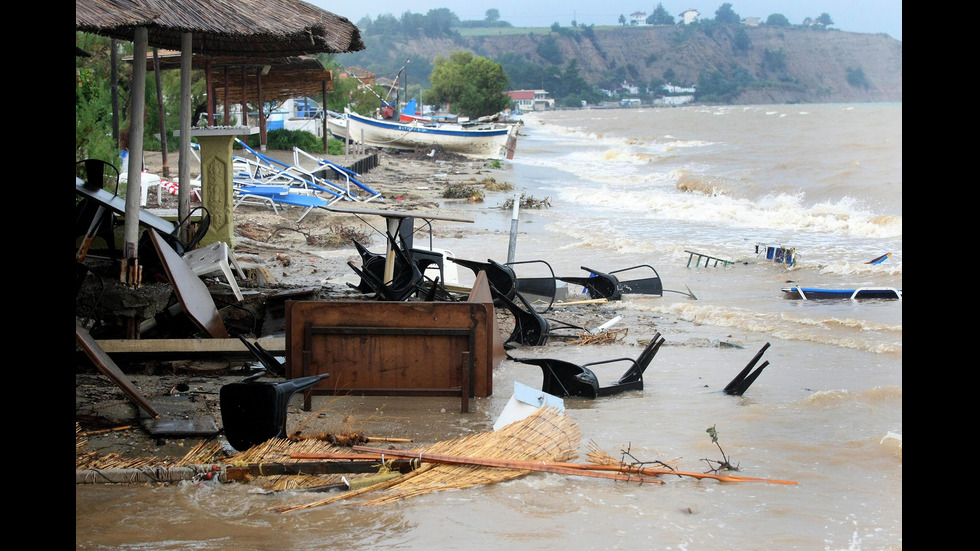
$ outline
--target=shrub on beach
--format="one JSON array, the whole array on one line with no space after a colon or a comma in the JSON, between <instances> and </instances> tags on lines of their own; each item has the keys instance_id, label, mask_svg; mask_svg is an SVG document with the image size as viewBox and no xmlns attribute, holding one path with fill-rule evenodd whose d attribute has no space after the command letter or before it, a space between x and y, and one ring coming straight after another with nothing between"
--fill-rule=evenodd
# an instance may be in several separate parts
<instances>
[{"instance_id":1,"label":"shrub on beach","mask_svg":"<svg viewBox=\"0 0 980 551\"><path fill-rule=\"evenodd\" d=\"M282 129L271 130L267 134L267 148L273 150L281 150L290 151L295 147L310 153L324 153L323 140L312 133L307 131L297 131ZM246 143L254 149L259 149L259 134L248 135Z\"/></svg>"},{"instance_id":2,"label":"shrub on beach","mask_svg":"<svg viewBox=\"0 0 980 551\"><path fill-rule=\"evenodd\" d=\"M513 185L509 183L505 182L497 182L493 177L487 177L479 183L484 186L487 191L509 191L513 189Z\"/></svg>"},{"instance_id":3,"label":"shrub on beach","mask_svg":"<svg viewBox=\"0 0 980 551\"><path fill-rule=\"evenodd\" d=\"M484 198L483 192L471 186L460 183L452 183L447 185L446 189L442 193L443 198L456 199L465 199L472 202L482 202Z\"/></svg>"},{"instance_id":4,"label":"shrub on beach","mask_svg":"<svg viewBox=\"0 0 980 551\"><path fill-rule=\"evenodd\" d=\"M522 192L520 199L519 207L522 209L533 209L550 208L550 199L547 197L540 200L536 199L532 196L528 196ZM514 198L509 198L501 205L501 209L506 210L512 209L514 205Z\"/></svg>"}]
</instances>

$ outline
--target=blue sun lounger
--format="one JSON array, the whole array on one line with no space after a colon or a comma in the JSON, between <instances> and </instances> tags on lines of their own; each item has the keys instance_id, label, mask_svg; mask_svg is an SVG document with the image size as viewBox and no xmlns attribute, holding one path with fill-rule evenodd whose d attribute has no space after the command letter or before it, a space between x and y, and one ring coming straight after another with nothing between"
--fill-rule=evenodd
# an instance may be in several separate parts
<instances>
[{"instance_id":1,"label":"blue sun lounger","mask_svg":"<svg viewBox=\"0 0 980 551\"><path fill-rule=\"evenodd\" d=\"M320 178L304 168L288 164L260 153L256 151L237 138L236 142L256 159L255 163L265 175L259 180L251 181L239 179L240 185L249 183L273 185L287 185L332 196L331 203L344 199L349 200L360 200L356 196L352 196L347 190L326 179Z\"/></svg>"},{"instance_id":2,"label":"blue sun lounger","mask_svg":"<svg viewBox=\"0 0 980 551\"><path fill-rule=\"evenodd\" d=\"M300 207L306 209L296 222L301 222L314 208L326 208L337 200L330 201L316 195L291 192L289 186L263 185L242 185L236 187L236 197L234 208L236 208L241 204L266 204L272 207L275 213L279 213L277 206L282 205Z\"/></svg>"},{"instance_id":3,"label":"blue sun lounger","mask_svg":"<svg viewBox=\"0 0 980 551\"><path fill-rule=\"evenodd\" d=\"M318 169L323 171L330 170L340 179L346 183L345 189L346 197L350 200L364 202L368 202L382 197L381 193L374 190L364 184L356 178L360 176L355 172L345 167L339 165L328 160L317 158L297 147L294 147L294 163L299 166L299 157L301 154L317 164ZM351 189L351 183L362 191L359 192Z\"/></svg>"}]
</instances>

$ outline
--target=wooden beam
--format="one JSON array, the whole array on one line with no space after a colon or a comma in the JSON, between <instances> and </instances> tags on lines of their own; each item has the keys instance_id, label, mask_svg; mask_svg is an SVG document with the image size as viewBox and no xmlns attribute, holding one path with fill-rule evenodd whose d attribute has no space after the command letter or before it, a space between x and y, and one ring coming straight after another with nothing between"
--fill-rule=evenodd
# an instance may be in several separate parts
<instances>
[{"instance_id":1,"label":"wooden beam","mask_svg":"<svg viewBox=\"0 0 980 551\"><path fill-rule=\"evenodd\" d=\"M89 332L76 322L76 342L83 350L88 357L102 373L109 377L137 406L142 408L154 418L160 417L158 412L132 383L91 336Z\"/></svg>"},{"instance_id":2,"label":"wooden beam","mask_svg":"<svg viewBox=\"0 0 980 551\"><path fill-rule=\"evenodd\" d=\"M199 339L109 339L95 341L107 354L149 354L190 356L199 355L205 355L248 358L254 357L244 344L237 338L225 338ZM268 337L253 340L273 355L285 355L286 346L285 337Z\"/></svg>"}]
</instances>

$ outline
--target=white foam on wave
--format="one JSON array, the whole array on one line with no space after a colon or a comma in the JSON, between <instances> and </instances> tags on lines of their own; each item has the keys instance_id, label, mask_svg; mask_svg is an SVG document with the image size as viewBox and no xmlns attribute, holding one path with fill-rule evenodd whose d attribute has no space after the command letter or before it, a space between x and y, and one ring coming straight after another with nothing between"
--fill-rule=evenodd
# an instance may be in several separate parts
<instances>
[{"instance_id":1,"label":"white foam on wave","mask_svg":"<svg viewBox=\"0 0 980 551\"><path fill-rule=\"evenodd\" d=\"M808 318L792 316L784 313L753 311L713 304L698 304L686 302L635 304L639 310L666 315L697 324L715 326L767 334L780 339L825 344L841 348L861 350L879 354L902 354L902 327L877 323L867 320L829 318ZM814 331L815 326L827 330Z\"/></svg>"},{"instance_id":2,"label":"white foam on wave","mask_svg":"<svg viewBox=\"0 0 980 551\"><path fill-rule=\"evenodd\" d=\"M816 232L834 236L843 235L850 237L883 238L901 237L903 229L901 217L881 217L874 213L858 208L850 198L844 198L835 204L823 203L809 207L802 205L802 195L783 194L766 197L759 201L729 196L723 182L700 193L679 192L669 183L678 173L673 172L666 174L648 174L642 185L637 181L616 186L606 183L595 186L584 186L571 183L557 188L555 199L570 204L607 209L611 218L624 213L639 213L646 218L705 224L724 224L730 227L766 231L770 233L793 231Z\"/></svg>"}]
</instances>

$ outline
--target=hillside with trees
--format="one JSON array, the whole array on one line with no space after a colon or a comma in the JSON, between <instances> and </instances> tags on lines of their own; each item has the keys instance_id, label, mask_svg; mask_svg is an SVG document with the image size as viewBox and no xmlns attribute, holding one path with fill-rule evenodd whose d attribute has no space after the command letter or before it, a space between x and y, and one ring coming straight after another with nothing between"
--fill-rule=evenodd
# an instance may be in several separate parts
<instances>
[{"instance_id":1,"label":"hillside with trees","mask_svg":"<svg viewBox=\"0 0 980 551\"><path fill-rule=\"evenodd\" d=\"M727 2L710 18L683 26L664 10L655 10L645 24L598 27L584 25L518 29L501 20L496 10L488 10L486 21L461 21L447 8L423 14L384 15L358 22L368 48L360 53L338 55L335 61L342 66L358 66L382 76L393 77L403 65L412 98L412 84L426 90L436 57L449 58L454 51L466 51L500 63L509 78L507 89L546 89L563 105L580 105L581 100L597 103L617 93L642 96L666 83L697 87L696 101L729 104L883 102L902 101L902 43L884 34L851 33L832 29L832 19L826 12L802 25L791 25L782 14L773 14L757 25L747 25Z\"/></svg>"}]
</instances>

